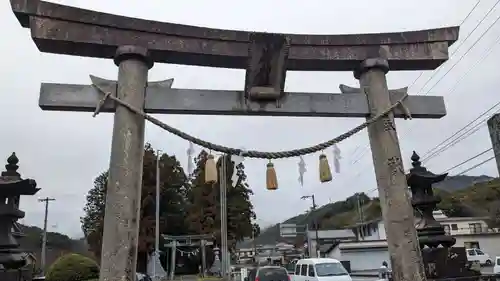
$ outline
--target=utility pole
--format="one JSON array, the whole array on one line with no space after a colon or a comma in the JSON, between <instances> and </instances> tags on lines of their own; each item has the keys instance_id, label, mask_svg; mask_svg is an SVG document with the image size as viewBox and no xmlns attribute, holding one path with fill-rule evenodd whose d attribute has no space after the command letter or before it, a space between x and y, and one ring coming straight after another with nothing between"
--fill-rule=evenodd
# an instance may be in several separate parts
<instances>
[{"instance_id":1,"label":"utility pole","mask_svg":"<svg viewBox=\"0 0 500 281\"><path fill-rule=\"evenodd\" d=\"M360 201L360 194L358 193L356 193L357 202L357 206L359 219L359 223L363 224L364 220L364 216L362 208L362 205Z\"/></svg>"},{"instance_id":2,"label":"utility pole","mask_svg":"<svg viewBox=\"0 0 500 281\"><path fill-rule=\"evenodd\" d=\"M252 236L253 252L253 256L254 262L255 264L257 253L257 249L255 232L255 228L252 227Z\"/></svg>"},{"instance_id":3,"label":"utility pole","mask_svg":"<svg viewBox=\"0 0 500 281\"><path fill-rule=\"evenodd\" d=\"M359 224L363 224L364 220L364 214L363 216L362 206L360 200L360 194L358 193L356 193L357 208L358 216L359 216L358 221ZM363 236L364 238L364 233L363 228L358 228L358 233L356 233L356 236L359 238L357 239L362 239Z\"/></svg>"},{"instance_id":4,"label":"utility pole","mask_svg":"<svg viewBox=\"0 0 500 281\"><path fill-rule=\"evenodd\" d=\"M319 242L318 227L318 223L316 218L315 217L313 221L314 225L315 234L315 238L316 244L315 242L316 257L319 258L320 256L320 247ZM315 211L317 207L314 194L310 195L304 196L301 197L302 200L308 199L311 199L312 203L312 211Z\"/></svg>"},{"instance_id":5,"label":"utility pole","mask_svg":"<svg viewBox=\"0 0 500 281\"><path fill-rule=\"evenodd\" d=\"M221 157L220 174L219 172L220 180L219 182L220 186L220 202L221 224L221 261L222 277L226 280L228 280L228 276L229 262L227 253L228 253L227 227L227 195L226 191L227 185L226 181L227 177L227 170L226 168L228 155L222 155Z\"/></svg>"},{"instance_id":6,"label":"utility pole","mask_svg":"<svg viewBox=\"0 0 500 281\"><path fill-rule=\"evenodd\" d=\"M46 257L46 252L47 236L47 232L48 212L49 202L51 201L55 201L55 199L53 198L45 197L47 198L38 199L39 202L44 202L45 204L44 222L43 231L42 246L41 261L41 265L42 275L45 275Z\"/></svg>"},{"instance_id":7,"label":"utility pole","mask_svg":"<svg viewBox=\"0 0 500 281\"><path fill-rule=\"evenodd\" d=\"M160 211L160 150L157 150L156 167L156 204L155 209L156 207L155 216L155 246L154 259L158 258L159 260L159 243L160 233L159 229ZM153 279L154 281L158 280L156 266L156 259L153 263Z\"/></svg>"}]
</instances>

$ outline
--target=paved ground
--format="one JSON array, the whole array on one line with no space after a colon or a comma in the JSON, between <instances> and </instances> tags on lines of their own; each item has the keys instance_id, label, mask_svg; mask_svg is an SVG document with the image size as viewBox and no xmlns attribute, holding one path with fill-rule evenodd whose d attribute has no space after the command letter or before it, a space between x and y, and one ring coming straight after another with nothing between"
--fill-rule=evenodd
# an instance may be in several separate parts
<instances>
[{"instance_id":1,"label":"paved ground","mask_svg":"<svg viewBox=\"0 0 500 281\"><path fill-rule=\"evenodd\" d=\"M366 277L352 276L353 281L373 281L378 280L378 277ZM493 272L493 267L491 266L489 267L482 267L481 270L482 274L492 274ZM370 273L372 273L371 271Z\"/></svg>"}]
</instances>

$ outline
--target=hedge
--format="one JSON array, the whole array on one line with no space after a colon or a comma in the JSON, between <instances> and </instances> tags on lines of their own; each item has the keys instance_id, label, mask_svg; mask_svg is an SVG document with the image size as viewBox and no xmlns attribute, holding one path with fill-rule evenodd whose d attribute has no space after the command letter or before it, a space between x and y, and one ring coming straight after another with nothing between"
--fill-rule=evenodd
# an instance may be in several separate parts
<instances>
[{"instance_id":1,"label":"hedge","mask_svg":"<svg viewBox=\"0 0 500 281\"><path fill-rule=\"evenodd\" d=\"M46 281L88 281L98 279L99 275L99 268L96 262L91 259L81 255L75 254L67 254L57 259L50 267L46 275Z\"/></svg>"}]
</instances>

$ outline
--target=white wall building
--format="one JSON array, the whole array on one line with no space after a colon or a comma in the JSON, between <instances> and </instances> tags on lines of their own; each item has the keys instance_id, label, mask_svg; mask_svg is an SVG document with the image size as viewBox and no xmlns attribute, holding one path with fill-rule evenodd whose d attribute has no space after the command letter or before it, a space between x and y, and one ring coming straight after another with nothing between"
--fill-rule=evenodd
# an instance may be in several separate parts
<instances>
[{"instance_id":1,"label":"white wall building","mask_svg":"<svg viewBox=\"0 0 500 281\"><path fill-rule=\"evenodd\" d=\"M351 269L354 271L367 270L374 270L379 268L383 261L387 261L390 267L390 259L387 246L385 227L383 221L379 219L355 225L351 228L358 241L343 241L331 249L326 256L342 260L347 260L351 262ZM496 229L489 229L485 221L486 217L460 217L452 218L445 216L441 211L434 212L434 218L444 226L446 232L455 237L457 241L455 247L475 248L479 248L492 257L500 256L500 232Z\"/></svg>"},{"instance_id":2,"label":"white wall building","mask_svg":"<svg viewBox=\"0 0 500 281\"><path fill-rule=\"evenodd\" d=\"M307 239L308 243L307 244L310 257L316 257L316 244L317 244L316 240L320 241L320 250L323 254L332 244L336 244L341 241L355 241L356 238L352 231L348 229L341 229L337 230L318 230L317 233L313 230L309 230L307 233ZM318 239L316 239L316 233L318 237Z\"/></svg>"}]
</instances>

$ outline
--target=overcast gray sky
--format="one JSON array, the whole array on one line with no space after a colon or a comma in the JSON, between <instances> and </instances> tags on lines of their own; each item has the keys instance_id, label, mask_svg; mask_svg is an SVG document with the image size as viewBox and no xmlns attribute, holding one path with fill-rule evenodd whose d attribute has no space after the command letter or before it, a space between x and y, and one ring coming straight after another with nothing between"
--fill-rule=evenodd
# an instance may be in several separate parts
<instances>
[{"instance_id":1,"label":"overcast gray sky","mask_svg":"<svg viewBox=\"0 0 500 281\"><path fill-rule=\"evenodd\" d=\"M21 28L11 11L9 1L0 1L0 24L4 33L0 49L4 59L1 70L0 113L2 132L0 142L0 159L3 163L13 150L18 154L22 176L36 179L41 190L36 196L21 198L21 207L26 213L25 223L41 226L43 222L43 204L36 202L38 198L48 196L58 199L50 205L49 224L58 226L50 228L74 237L82 235L79 222L86 195L97 175L108 168L112 128L112 114L102 114L93 119L91 113L43 112L37 105L40 82L50 82L90 84L89 74L116 80L117 70L112 61L40 53L32 41L28 30ZM227 0L137 1L60 0L55 2L112 13L154 20L220 28L273 32L331 34L404 31L458 25L475 4L474 0L455 0L385 1L362 0L340 1L315 0L231 1ZM500 24L495 25L458 65L434 87L433 86L500 14L497 8L476 30L440 72L422 89L433 72L426 72L411 89L412 94L425 93L431 88L431 95L444 95L449 115L439 120L398 120L397 125L406 169L412 149L423 154L459 129L498 101L498 63L500 56L498 44L488 58L470 70L487 49L494 44L500 34ZM316 154L305 157L308 170L303 188L298 184L298 158L274 161L281 189L270 192L265 189L265 160L249 160L245 162L250 185L255 194L252 198L260 223L266 226L307 210L310 203L299 200L300 196L315 193L319 204L343 199L355 192L368 191L376 187L370 152L362 154L368 145L367 133L363 132L339 144L343 156L341 173L330 183L319 184ZM160 116L166 122L203 139L229 146L269 151L305 147L334 137L361 123L364 119L226 117L184 116ZM150 81L175 78L174 87L185 88L242 89L245 71L159 64L150 71ZM359 85L351 73L293 72L287 74L286 89L292 91L338 92L338 84ZM431 160L427 166L435 172L442 172L491 146L487 130L484 125L478 132ZM148 124L145 138L156 148L177 156L186 168L187 142ZM460 38L465 38L496 1L483 0L461 29ZM410 85L420 72L391 72L388 76L390 88L398 88ZM494 160L466 174L497 176ZM458 173L494 155L487 153L450 172Z\"/></svg>"}]
</instances>

